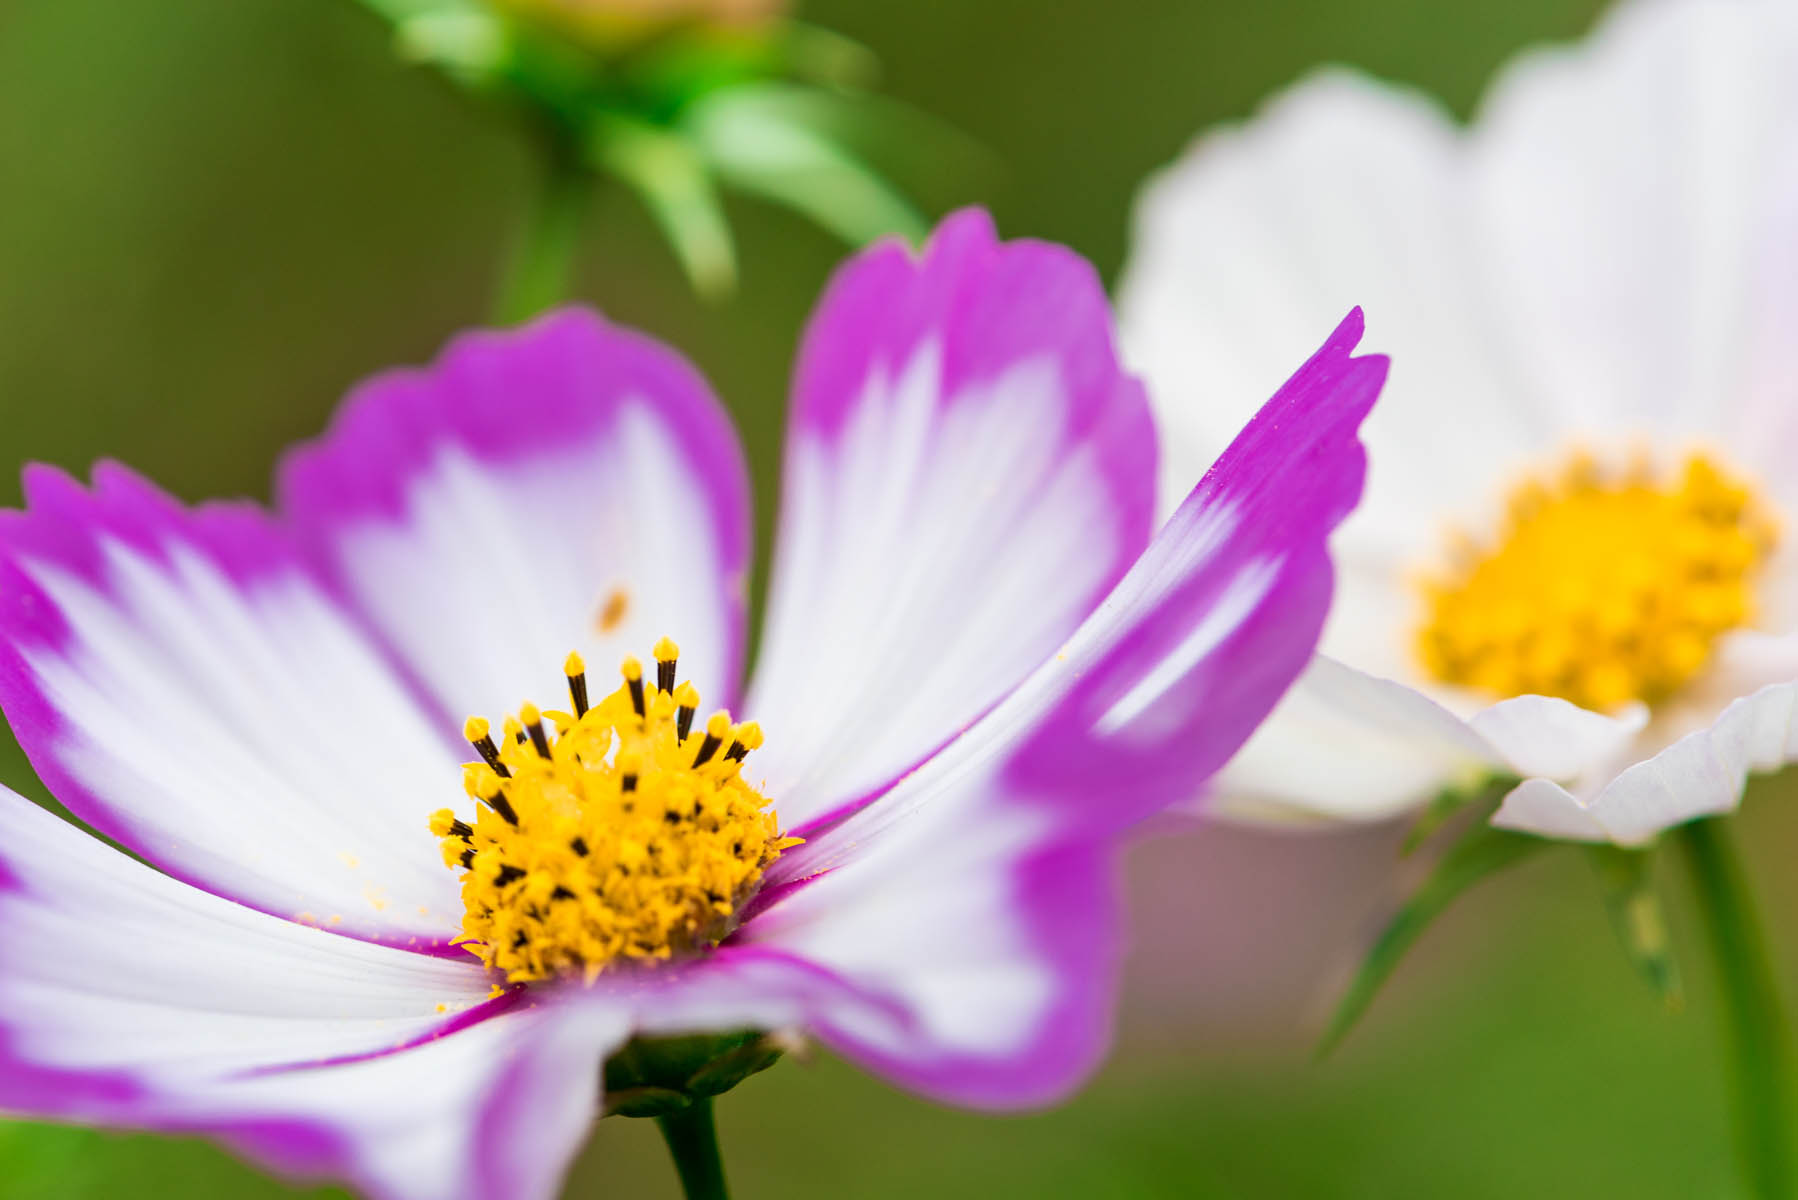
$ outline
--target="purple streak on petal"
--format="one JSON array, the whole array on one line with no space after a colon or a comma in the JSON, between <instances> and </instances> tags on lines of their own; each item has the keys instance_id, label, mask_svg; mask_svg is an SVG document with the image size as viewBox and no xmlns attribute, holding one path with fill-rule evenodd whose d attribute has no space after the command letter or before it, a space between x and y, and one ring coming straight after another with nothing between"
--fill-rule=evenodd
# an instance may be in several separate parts
<instances>
[{"instance_id":1,"label":"purple streak on petal","mask_svg":"<svg viewBox=\"0 0 1798 1200\"><path fill-rule=\"evenodd\" d=\"M275 1075L361 1063L389 1057L436 1041L513 1010L525 999L526 988L522 985L513 985L499 995L449 1017L441 1025L394 1045L375 1050L323 1059L304 1060L267 1065L244 1072L246 1076Z\"/></svg>"},{"instance_id":2,"label":"purple streak on petal","mask_svg":"<svg viewBox=\"0 0 1798 1200\"><path fill-rule=\"evenodd\" d=\"M297 520L317 560L334 579L338 573L329 545L343 529L374 520L405 523L409 488L449 444L482 462L502 465L565 449L576 440L605 436L632 400L652 404L692 465L691 478L704 488L725 575L746 578L751 548L750 493L746 464L729 420L700 374L675 352L648 336L610 323L591 309L564 307L515 330L467 332L455 338L429 368L388 370L353 389L323 437L291 449L279 467L277 486L280 511ZM734 592L725 598L733 645L722 675L735 687L743 669L746 596Z\"/></svg>"}]
</instances>

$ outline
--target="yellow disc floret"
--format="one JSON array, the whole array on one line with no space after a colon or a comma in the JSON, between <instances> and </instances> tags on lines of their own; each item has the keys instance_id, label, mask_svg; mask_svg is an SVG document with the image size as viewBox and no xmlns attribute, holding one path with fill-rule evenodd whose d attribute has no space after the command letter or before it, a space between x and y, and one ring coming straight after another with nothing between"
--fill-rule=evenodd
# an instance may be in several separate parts
<instances>
[{"instance_id":1,"label":"yellow disc floret","mask_svg":"<svg viewBox=\"0 0 1798 1200\"><path fill-rule=\"evenodd\" d=\"M1549 477L1528 480L1513 491L1499 537L1488 546L1464 541L1447 568L1425 582L1426 617L1416 642L1423 662L1435 679L1501 696L1542 693L1603 712L1635 700L1652 704L1671 696L1706 666L1716 638L1753 620L1756 578L1776 539L1773 521L1750 489L1706 456L1694 455L1669 478L1645 463L1608 473L1590 456L1578 455Z\"/></svg>"},{"instance_id":2,"label":"yellow disc floret","mask_svg":"<svg viewBox=\"0 0 1798 1200\"><path fill-rule=\"evenodd\" d=\"M575 653L564 662L573 712L544 712L526 703L496 744L488 721L470 717L463 731L483 759L464 768L465 789L478 803L472 824L446 809L432 815L431 832L442 840L446 864L463 869L463 943L487 965L519 983L577 972L590 978L617 961L663 959L708 948L733 928L738 910L760 884L765 868L798 839L782 837L769 801L740 778L740 763L763 740L759 727L717 711L697 733L692 728L700 698L689 682L674 687L675 644L665 639L656 646L659 685L647 685L638 659L624 661L621 686L589 708L584 664Z\"/></svg>"}]
</instances>

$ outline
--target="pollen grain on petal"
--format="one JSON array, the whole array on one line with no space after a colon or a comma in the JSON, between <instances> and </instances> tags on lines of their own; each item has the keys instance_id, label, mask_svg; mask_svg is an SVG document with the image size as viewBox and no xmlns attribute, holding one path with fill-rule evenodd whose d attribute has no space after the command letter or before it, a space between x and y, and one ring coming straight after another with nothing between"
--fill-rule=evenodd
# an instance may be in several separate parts
<instances>
[{"instance_id":1,"label":"pollen grain on petal","mask_svg":"<svg viewBox=\"0 0 1798 1200\"><path fill-rule=\"evenodd\" d=\"M628 589L618 586L608 591L597 608L594 618L594 627L601 635L608 635L617 631L622 627L629 615L631 607L631 595Z\"/></svg>"}]
</instances>

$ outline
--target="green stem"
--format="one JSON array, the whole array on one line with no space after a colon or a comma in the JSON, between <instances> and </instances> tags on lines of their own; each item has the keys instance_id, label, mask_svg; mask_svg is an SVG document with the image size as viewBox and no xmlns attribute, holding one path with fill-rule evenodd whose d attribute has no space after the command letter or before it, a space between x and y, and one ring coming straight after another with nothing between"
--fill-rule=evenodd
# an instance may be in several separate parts
<instances>
[{"instance_id":1,"label":"green stem","mask_svg":"<svg viewBox=\"0 0 1798 1200\"><path fill-rule=\"evenodd\" d=\"M592 178L571 147L556 143L551 146L542 187L517 234L498 292L493 314L498 324L513 324L527 319L562 301L568 294L582 223L591 199Z\"/></svg>"},{"instance_id":2,"label":"green stem","mask_svg":"<svg viewBox=\"0 0 1798 1200\"><path fill-rule=\"evenodd\" d=\"M1682 826L1678 834L1693 874L1701 914L1712 947L1731 1055L1738 1148L1754 1195L1765 1200L1787 1200L1798 1193L1798 1173L1793 1158L1794 1117L1790 1051L1773 973L1745 874L1722 819L1704 819Z\"/></svg>"},{"instance_id":3,"label":"green stem","mask_svg":"<svg viewBox=\"0 0 1798 1200\"><path fill-rule=\"evenodd\" d=\"M678 1111L657 1118L657 1122L671 1153L687 1200L729 1200L713 1117L713 1100L704 1096Z\"/></svg>"}]
</instances>

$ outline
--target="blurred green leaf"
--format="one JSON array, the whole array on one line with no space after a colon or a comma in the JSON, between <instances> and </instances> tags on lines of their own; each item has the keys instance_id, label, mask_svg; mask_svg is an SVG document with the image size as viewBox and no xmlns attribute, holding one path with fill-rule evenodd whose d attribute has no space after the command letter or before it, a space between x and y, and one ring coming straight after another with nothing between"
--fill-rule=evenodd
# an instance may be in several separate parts
<instances>
[{"instance_id":1,"label":"blurred green leaf","mask_svg":"<svg viewBox=\"0 0 1798 1200\"><path fill-rule=\"evenodd\" d=\"M1588 857L1599 879L1612 925L1631 965L1670 1010L1679 1011L1684 1001L1681 977L1671 943L1664 908L1652 879L1653 849L1627 849L1606 844L1587 847Z\"/></svg>"},{"instance_id":2,"label":"blurred green leaf","mask_svg":"<svg viewBox=\"0 0 1798 1200\"><path fill-rule=\"evenodd\" d=\"M669 241L694 288L703 295L714 298L730 292L736 281L736 258L730 231L715 184L700 149L680 135L624 114L606 114L592 123L588 144L589 157L596 166L618 178L639 194Z\"/></svg>"},{"instance_id":3,"label":"blurred green leaf","mask_svg":"<svg viewBox=\"0 0 1798 1200\"><path fill-rule=\"evenodd\" d=\"M99 1177L95 1152L102 1135L86 1129L58 1126L0 1122L0 1194L12 1200L48 1200L52 1197L69 1198L94 1194Z\"/></svg>"},{"instance_id":4,"label":"blurred green leaf","mask_svg":"<svg viewBox=\"0 0 1798 1200\"><path fill-rule=\"evenodd\" d=\"M927 227L915 209L871 168L801 119L791 103L791 86L755 84L716 92L693 107L683 123L719 177L736 187L797 211L856 246L893 232L917 240Z\"/></svg>"},{"instance_id":5,"label":"blurred green leaf","mask_svg":"<svg viewBox=\"0 0 1798 1200\"><path fill-rule=\"evenodd\" d=\"M1486 877L1556 843L1548 839L1500 830L1481 822L1445 853L1422 883L1388 921L1363 960L1314 1051L1319 1060L1331 1053L1354 1027L1405 954L1431 922L1444 912L1463 892Z\"/></svg>"},{"instance_id":6,"label":"blurred green leaf","mask_svg":"<svg viewBox=\"0 0 1798 1200\"><path fill-rule=\"evenodd\" d=\"M862 89L872 86L880 72L879 60L875 53L862 43L831 30L799 21L790 21L785 24L779 46L787 67L796 78L841 89Z\"/></svg>"}]
</instances>

